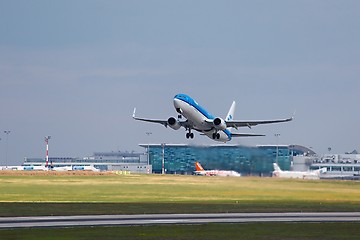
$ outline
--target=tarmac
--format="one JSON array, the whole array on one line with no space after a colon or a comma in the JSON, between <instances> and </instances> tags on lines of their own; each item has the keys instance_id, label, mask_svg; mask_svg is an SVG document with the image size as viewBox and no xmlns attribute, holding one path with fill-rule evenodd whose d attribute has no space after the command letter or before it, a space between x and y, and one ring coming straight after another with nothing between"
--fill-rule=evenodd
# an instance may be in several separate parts
<instances>
[{"instance_id":1,"label":"tarmac","mask_svg":"<svg viewBox=\"0 0 360 240\"><path fill-rule=\"evenodd\" d=\"M52 216L30 217L0 217L0 229L13 228L34 228L57 227L95 226L120 226L143 225L183 224L196 224L219 223L248 223L271 222L360 222L360 212L287 212L283 213L230 213L208 214L157 214L135 215L96 215L74 216Z\"/></svg>"}]
</instances>

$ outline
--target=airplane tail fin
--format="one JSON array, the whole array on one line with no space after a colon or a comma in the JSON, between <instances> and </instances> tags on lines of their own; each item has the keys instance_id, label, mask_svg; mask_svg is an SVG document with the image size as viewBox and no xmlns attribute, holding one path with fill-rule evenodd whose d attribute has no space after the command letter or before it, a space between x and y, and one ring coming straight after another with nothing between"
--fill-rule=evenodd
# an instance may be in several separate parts
<instances>
[{"instance_id":1,"label":"airplane tail fin","mask_svg":"<svg viewBox=\"0 0 360 240\"><path fill-rule=\"evenodd\" d=\"M236 103L234 100L233 102L225 119L225 121L228 121L233 120L235 109Z\"/></svg>"},{"instance_id":2,"label":"airplane tail fin","mask_svg":"<svg viewBox=\"0 0 360 240\"><path fill-rule=\"evenodd\" d=\"M282 171L278 165L277 163L273 163L274 170L280 172Z\"/></svg>"},{"instance_id":3,"label":"airplane tail fin","mask_svg":"<svg viewBox=\"0 0 360 240\"><path fill-rule=\"evenodd\" d=\"M196 171L205 171L199 162L195 162L195 165Z\"/></svg>"},{"instance_id":4,"label":"airplane tail fin","mask_svg":"<svg viewBox=\"0 0 360 240\"><path fill-rule=\"evenodd\" d=\"M225 119L225 121L229 121L233 120L234 116L235 109L236 103L234 100L231 106ZM228 128L227 128L231 133L231 127L230 127Z\"/></svg>"}]
</instances>

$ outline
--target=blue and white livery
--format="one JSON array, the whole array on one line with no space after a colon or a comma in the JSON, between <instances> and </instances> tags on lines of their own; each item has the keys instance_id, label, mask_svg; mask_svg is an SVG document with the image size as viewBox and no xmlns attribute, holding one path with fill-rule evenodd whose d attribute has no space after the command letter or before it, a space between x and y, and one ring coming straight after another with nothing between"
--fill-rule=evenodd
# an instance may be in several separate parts
<instances>
[{"instance_id":1,"label":"blue and white livery","mask_svg":"<svg viewBox=\"0 0 360 240\"><path fill-rule=\"evenodd\" d=\"M235 101L233 102L225 119L211 115L210 113L201 106L191 97L185 94L177 94L173 100L174 107L179 114L177 118L171 117L166 120L140 118L135 116L136 108L134 110L133 117L135 120L158 123L171 128L177 130L183 127L187 130L186 138L194 138L193 130L197 131L216 141L225 142L229 141L234 137L264 136L265 135L253 134L232 133L231 130L233 128L237 129L239 127L250 127L262 124L267 124L285 122L293 120L293 117L285 119L256 121L239 121L233 120L235 109ZM183 116L186 120L182 120Z\"/></svg>"}]
</instances>

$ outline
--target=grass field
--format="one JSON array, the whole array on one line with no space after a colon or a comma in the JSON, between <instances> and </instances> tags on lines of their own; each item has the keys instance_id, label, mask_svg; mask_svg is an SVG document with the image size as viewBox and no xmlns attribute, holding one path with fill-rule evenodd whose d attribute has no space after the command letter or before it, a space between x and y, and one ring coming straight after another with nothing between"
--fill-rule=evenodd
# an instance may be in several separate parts
<instances>
[{"instance_id":1,"label":"grass field","mask_svg":"<svg viewBox=\"0 0 360 240\"><path fill-rule=\"evenodd\" d=\"M39 173L39 175L16 176L12 175L0 175L0 216L37 215L97 214L168 213L231 212L315 211L360 211L360 182L346 181L318 181L292 180L268 178L255 178L249 177L233 178L171 175L96 175L92 176L64 175L47 175Z\"/></svg>"},{"instance_id":2,"label":"grass field","mask_svg":"<svg viewBox=\"0 0 360 240\"><path fill-rule=\"evenodd\" d=\"M123 176L108 174L97 175L87 174L78 175L66 174L30 173L11 174L0 173L0 216L72 215L87 214L183 213L220 212L273 212L296 211L360 211L360 182L340 181L312 181L246 177L238 178L164 175L129 175ZM295 224L287 223L259 223L255 224L221 224L187 225L134 226L130 227L110 227L26 229L0 230L0 239L217 239L222 238L235 239L357 239L360 235L360 223L300 223Z\"/></svg>"}]
</instances>

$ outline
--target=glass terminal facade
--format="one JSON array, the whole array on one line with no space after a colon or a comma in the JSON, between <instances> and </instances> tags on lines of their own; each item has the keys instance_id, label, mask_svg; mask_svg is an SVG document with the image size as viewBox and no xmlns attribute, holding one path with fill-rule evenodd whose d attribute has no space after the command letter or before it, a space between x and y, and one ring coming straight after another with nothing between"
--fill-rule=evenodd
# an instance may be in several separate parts
<instances>
[{"instance_id":1,"label":"glass terminal facade","mask_svg":"<svg viewBox=\"0 0 360 240\"><path fill-rule=\"evenodd\" d=\"M264 145L253 147L237 145L214 145L206 146L178 144L141 144L140 146L144 147L147 153L111 152L107 152L95 153L91 156L82 158L49 158L49 163L52 167L75 166L92 166L102 171L118 171L122 170L140 173L162 173L162 161L164 158L164 169L167 174L192 174L195 170L195 162L199 161L204 168L210 170L214 169L225 170L233 170L238 172L245 176L251 175L258 176L270 176L273 170L273 163L277 162L282 170L288 170L297 165L293 163L293 156L299 155L310 156L314 154L310 149L296 145ZM23 166L36 166L45 164L45 158L25 158Z\"/></svg>"},{"instance_id":2,"label":"glass terminal facade","mask_svg":"<svg viewBox=\"0 0 360 240\"><path fill-rule=\"evenodd\" d=\"M149 160L154 173L162 173L162 161L164 157L164 166L166 173L191 174L195 171L195 162L199 161L205 169L235 170L244 176L249 175L266 176L271 175L273 168L273 163L278 162L279 166L284 170L289 170L291 165L292 157L293 153L299 154L303 152L306 148L298 146L278 145L268 145L252 147L235 145L223 145L201 146L186 145L166 144L148 144L150 145L141 144L140 146L146 148L149 153Z\"/></svg>"}]
</instances>

